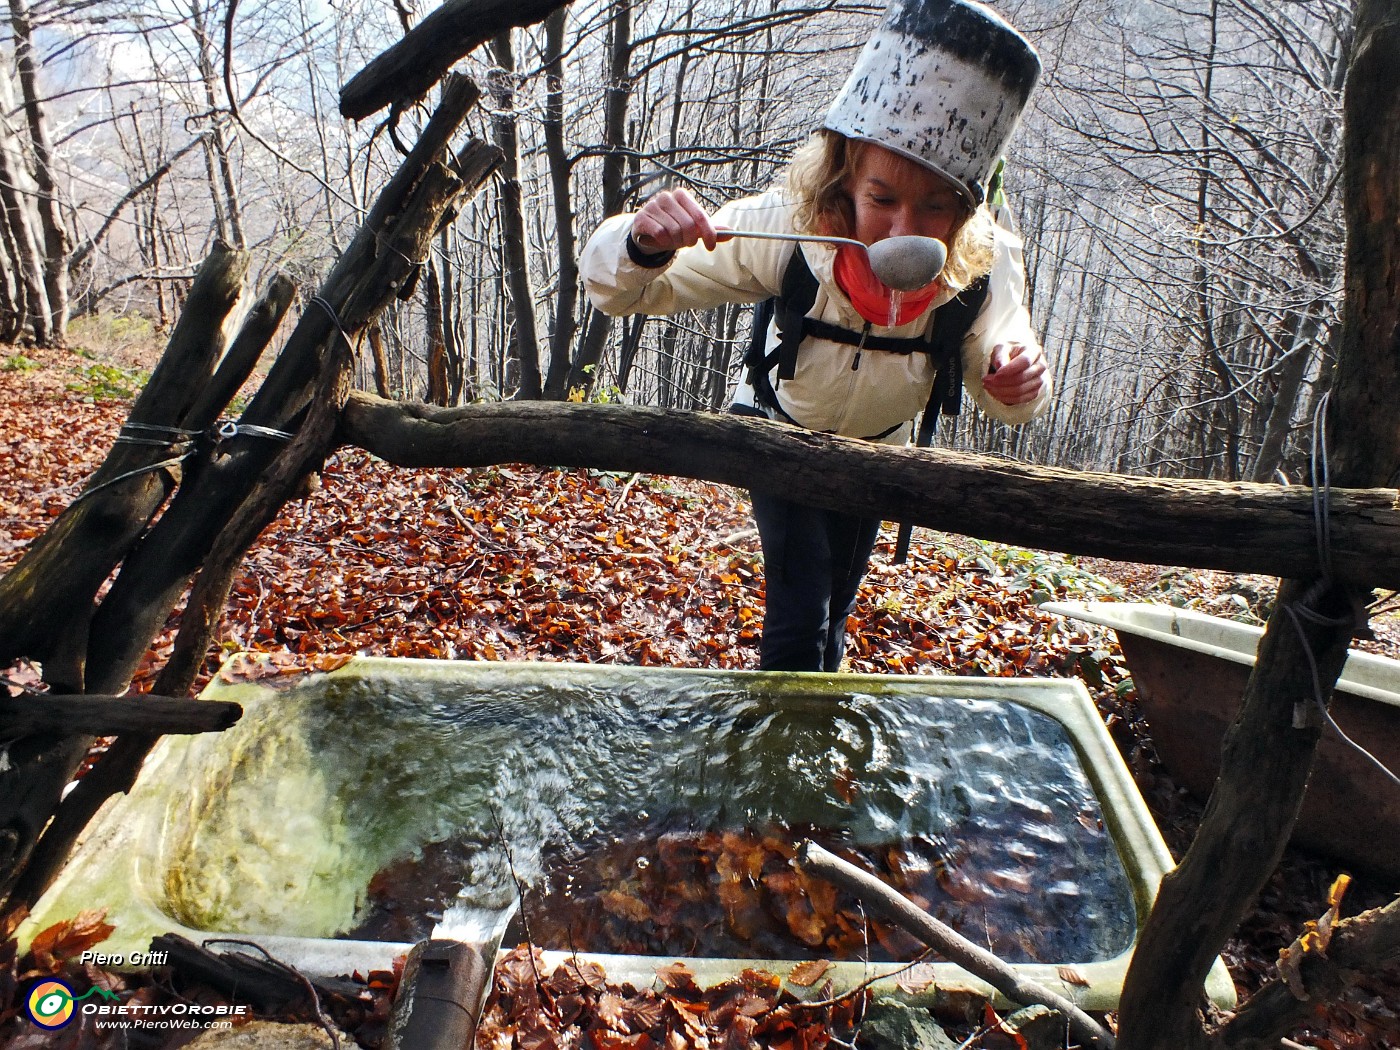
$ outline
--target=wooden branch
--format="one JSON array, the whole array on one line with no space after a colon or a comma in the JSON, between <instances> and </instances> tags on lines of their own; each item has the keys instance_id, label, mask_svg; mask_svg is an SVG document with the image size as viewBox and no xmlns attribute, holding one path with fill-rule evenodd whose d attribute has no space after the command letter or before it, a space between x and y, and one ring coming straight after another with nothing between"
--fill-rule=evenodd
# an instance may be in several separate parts
<instances>
[{"instance_id":1,"label":"wooden branch","mask_svg":"<svg viewBox=\"0 0 1400 1050\"><path fill-rule=\"evenodd\" d=\"M62 690L81 693L86 687L85 657L94 596L167 497L172 484L170 469L149 471L112 485L106 483L171 457L169 449L133 443L116 443L87 486L84 498L71 504L0 581L0 664L22 655L43 661L46 681ZM163 357L133 407L127 422L178 428L223 346L222 324L241 293L249 256L218 245L201 267ZM8 749L9 764L0 773L0 896L13 905L22 874L43 848L41 838L90 743L90 737L46 733L22 738ZM66 857L66 848L51 864L51 872Z\"/></svg>"},{"instance_id":2,"label":"wooden branch","mask_svg":"<svg viewBox=\"0 0 1400 1050\"><path fill-rule=\"evenodd\" d=\"M190 427L200 429L209 426L227 407L249 376L278 329L298 287L286 274L275 274L244 320L237 335L221 360L211 380L204 388L189 413Z\"/></svg>"},{"instance_id":3,"label":"wooden branch","mask_svg":"<svg viewBox=\"0 0 1400 1050\"><path fill-rule=\"evenodd\" d=\"M737 416L630 407L515 402L444 409L355 393L347 403L340 438L401 466L481 466L513 462L683 475L744 487L759 487L818 506L843 509L858 505L864 513L987 539L1083 555L1275 575L1313 571L1318 564L1310 490L1271 485L1152 479L1034 467L993 458L935 450L897 449ZM1332 552L1337 574L1370 585L1400 587L1400 511L1395 490L1332 491L1330 496Z\"/></svg>"},{"instance_id":4,"label":"wooden branch","mask_svg":"<svg viewBox=\"0 0 1400 1050\"><path fill-rule=\"evenodd\" d=\"M1224 742L1220 774L1196 836L1179 866L1164 879L1130 965L1120 1006L1120 1046L1125 1050L1188 1050L1208 1044L1202 985L1212 960L1249 910L1280 857L1294 825L1319 738L1321 717L1313 705L1327 701L1344 660L1362 593L1330 585L1325 569L1310 558L1288 569L1264 635L1239 715ZM1347 226L1346 292L1339 354L1327 417L1331 440L1324 446L1334 482L1340 486L1393 485L1400 476L1400 432L1396 415L1400 392L1400 201L1392 191L1400 152L1400 66L1393 60L1400 43L1400 20L1393 0L1362 0L1356 5L1355 37L1345 84L1343 161ZM1348 583L1366 585L1373 577L1353 565L1338 572Z\"/></svg>"},{"instance_id":5,"label":"wooden branch","mask_svg":"<svg viewBox=\"0 0 1400 1050\"><path fill-rule=\"evenodd\" d=\"M1351 984L1355 972L1370 972L1400 958L1400 898L1383 907L1371 910L1337 923L1325 953L1308 953L1299 969L1308 998L1298 999L1281 979L1272 980L1247 1001L1212 1037L1213 1050L1271 1050L1283 1036L1313 1015L1318 1003L1333 999Z\"/></svg>"},{"instance_id":6,"label":"wooden branch","mask_svg":"<svg viewBox=\"0 0 1400 1050\"><path fill-rule=\"evenodd\" d=\"M253 952L235 942L212 941L208 943L225 944L225 950L216 952L170 932L153 938L150 947L153 952L166 952L168 966L185 979L208 985L240 1001L247 1001L263 1012L275 1012L289 1003L322 994L348 1000L357 998L361 988L353 982L331 978L311 978L288 965Z\"/></svg>"},{"instance_id":7,"label":"wooden branch","mask_svg":"<svg viewBox=\"0 0 1400 1050\"><path fill-rule=\"evenodd\" d=\"M805 841L800 848L796 860L802 870L819 876L854 895L871 911L883 917L975 976L985 981L1012 1001L1022 1005L1042 1004L1060 1012L1068 1021L1071 1031L1087 1045L1111 1050L1115 1044L1113 1036L1073 1002L1049 988L1022 976L991 953L973 943L917 906L874 876L843 860L811 841Z\"/></svg>"},{"instance_id":8,"label":"wooden branch","mask_svg":"<svg viewBox=\"0 0 1400 1050\"><path fill-rule=\"evenodd\" d=\"M1353 630L1348 596L1331 591L1319 597L1297 581L1284 580L1263 637L1238 718L1226 736L1222 751L1221 771L1194 840L1177 868L1164 877L1131 961L1120 1006L1120 1047L1124 1050L1189 1050L1206 1045L1203 986L1210 967L1278 864L1295 823L1322 728L1313 704L1315 678L1327 696L1340 671ZM1306 603L1329 623L1290 614L1296 603Z\"/></svg>"},{"instance_id":9,"label":"wooden branch","mask_svg":"<svg viewBox=\"0 0 1400 1050\"><path fill-rule=\"evenodd\" d=\"M4 902L3 914L12 911L16 902L13 893L20 872L37 850L41 834L47 826L62 788L69 782L88 749L90 738L51 734L38 734L24 737L8 745L5 751L9 767L0 777L0 902Z\"/></svg>"},{"instance_id":10,"label":"wooden branch","mask_svg":"<svg viewBox=\"0 0 1400 1050\"><path fill-rule=\"evenodd\" d=\"M8 894L7 908L33 908L63 865L78 837L107 798L114 794L130 790L146 756L159 738L150 734L130 733L119 736L108 750L100 756L95 766L64 796L55 809L51 800L45 815L45 826ZM86 752L85 745L73 758L73 769ZM71 769L63 783L71 782Z\"/></svg>"},{"instance_id":11,"label":"wooden branch","mask_svg":"<svg viewBox=\"0 0 1400 1050\"><path fill-rule=\"evenodd\" d=\"M348 119L359 120L393 103L406 105L421 99L459 59L504 29L536 24L560 7L566 6L569 0L447 0L401 39L370 62L340 90L340 113Z\"/></svg>"},{"instance_id":12,"label":"wooden branch","mask_svg":"<svg viewBox=\"0 0 1400 1050\"><path fill-rule=\"evenodd\" d=\"M50 528L30 546L18 564L0 580L0 665L23 655L45 663L45 678L51 685L73 692L85 691L83 653L93 598L171 490L169 471L152 471L95 491L95 486L172 457L169 449L140 444L116 443L85 489L90 494L70 505ZM249 257L219 244L202 266L160 363L132 408L129 423L173 427L181 426L190 403L208 379L222 344L221 325L240 295Z\"/></svg>"},{"instance_id":13,"label":"wooden branch","mask_svg":"<svg viewBox=\"0 0 1400 1050\"><path fill-rule=\"evenodd\" d=\"M252 539L333 446L334 429L348 385L353 335L374 319L410 279L443 220L463 193L478 191L499 161L499 152L474 140L450 161L445 155L448 143L478 95L468 78L452 78L444 88L444 100L372 209L344 255L321 287L320 304L306 311L240 422L297 432L286 448L264 437L238 438L180 491L140 550L127 560L99 610L89 661L91 686L113 692L124 685L188 579L212 551L218 551L206 587L195 591L187 616L192 631L177 648L180 664L160 679L162 689L191 680L218 617L212 603L226 593L227 578ZM108 795L129 788L155 737L129 733L116 743L59 806L12 894L13 901L32 902L43 892L64 861L75 839Z\"/></svg>"},{"instance_id":14,"label":"wooden branch","mask_svg":"<svg viewBox=\"0 0 1400 1050\"><path fill-rule=\"evenodd\" d=\"M219 732L235 724L242 715L241 705L225 701L206 701L151 695L133 698L108 696L31 694L17 698L0 697L0 723L6 734L54 733L102 736L133 732L161 735Z\"/></svg>"},{"instance_id":15,"label":"wooden branch","mask_svg":"<svg viewBox=\"0 0 1400 1050\"><path fill-rule=\"evenodd\" d=\"M331 370L323 378L323 388L312 402L309 414L285 453L272 463L215 538L188 598L173 650L155 685L158 692L186 693L192 687L223 609L234 578L243 563L247 550L299 487L309 472L318 469L333 448L336 420L346 392L338 388L348 374L351 358L344 350L340 368Z\"/></svg>"},{"instance_id":16,"label":"wooden branch","mask_svg":"<svg viewBox=\"0 0 1400 1050\"><path fill-rule=\"evenodd\" d=\"M476 87L461 77L449 83L444 101L343 257L322 286L318 299L302 316L282 353L240 422L287 432L298 432L316 384L350 358L346 340L377 316L412 276L445 215L467 186L459 175L460 166L446 163L446 143L476 99ZM256 434L229 440L191 483L184 485L140 548L128 558L95 616L89 658L89 688L112 693L123 689L147 645L230 518L252 490L260 474L285 450L283 441ZM484 180L499 152L485 145L470 154L485 161L472 169L474 191ZM279 495L282 502L291 495L291 488Z\"/></svg>"}]
</instances>

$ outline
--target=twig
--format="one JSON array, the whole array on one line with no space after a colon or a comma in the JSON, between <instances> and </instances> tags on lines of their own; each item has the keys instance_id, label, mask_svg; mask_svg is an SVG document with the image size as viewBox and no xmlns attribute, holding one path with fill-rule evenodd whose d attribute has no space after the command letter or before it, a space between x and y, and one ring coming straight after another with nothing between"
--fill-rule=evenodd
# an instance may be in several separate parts
<instances>
[{"instance_id":1,"label":"twig","mask_svg":"<svg viewBox=\"0 0 1400 1050\"><path fill-rule=\"evenodd\" d=\"M793 1009L801 1008L810 1009L831 1007L842 1003L880 981L890 979L911 969L928 959L932 952L932 948L927 948L913 960L895 970L876 976L868 978L839 995L825 1000L801 1001L792 1004Z\"/></svg>"},{"instance_id":2,"label":"twig","mask_svg":"<svg viewBox=\"0 0 1400 1050\"><path fill-rule=\"evenodd\" d=\"M614 511L620 511L632 489L638 480L642 475L639 473L633 473L624 485L614 504Z\"/></svg>"},{"instance_id":3,"label":"twig","mask_svg":"<svg viewBox=\"0 0 1400 1050\"><path fill-rule=\"evenodd\" d=\"M530 928L526 903L526 887L514 863L513 855L508 842L504 822L500 811L493 801L488 801L487 805L495 823L501 846L506 858L509 873L520 901L519 912L527 946L529 947L528 956L535 979L537 992L551 1014L557 1018L557 1007L544 984L544 980L536 962L534 949L535 945Z\"/></svg>"},{"instance_id":4,"label":"twig","mask_svg":"<svg viewBox=\"0 0 1400 1050\"><path fill-rule=\"evenodd\" d=\"M318 1022L331 1039L333 1050L340 1050L340 1041L335 1026L323 1011L319 994L310 979L299 970L283 962L272 955L263 947L255 942L246 940L225 938L208 938L201 943L207 950L211 944L220 944L255 949L273 966L294 976L306 990L310 997Z\"/></svg>"},{"instance_id":5,"label":"twig","mask_svg":"<svg viewBox=\"0 0 1400 1050\"><path fill-rule=\"evenodd\" d=\"M739 541L746 541L758 538L758 529L753 527L747 527L710 541L705 545L710 548L734 548Z\"/></svg>"},{"instance_id":6,"label":"twig","mask_svg":"<svg viewBox=\"0 0 1400 1050\"><path fill-rule=\"evenodd\" d=\"M1023 1004L1042 1004L1058 1011L1067 1018L1074 1033L1082 1041L1101 1050L1111 1050L1115 1044L1114 1037L1068 998L1020 975L994 955L971 942L921 909L873 876L810 841L805 841L799 850L796 862L802 870L818 875L855 895L874 911L992 986L1012 1001Z\"/></svg>"}]
</instances>

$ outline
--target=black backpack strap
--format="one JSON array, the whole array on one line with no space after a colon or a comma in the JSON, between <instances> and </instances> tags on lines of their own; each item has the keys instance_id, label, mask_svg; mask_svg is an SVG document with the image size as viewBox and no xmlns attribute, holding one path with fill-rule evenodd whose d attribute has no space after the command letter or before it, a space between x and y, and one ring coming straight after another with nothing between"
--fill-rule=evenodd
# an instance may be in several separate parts
<instances>
[{"instance_id":1,"label":"black backpack strap","mask_svg":"<svg viewBox=\"0 0 1400 1050\"><path fill-rule=\"evenodd\" d=\"M755 397L758 404L770 407L775 398L768 378L767 349L767 332L773 317L775 298L768 298L756 304L753 316L749 343L744 360L748 379L755 392Z\"/></svg>"},{"instance_id":2,"label":"black backpack strap","mask_svg":"<svg viewBox=\"0 0 1400 1050\"><path fill-rule=\"evenodd\" d=\"M930 397L923 414L916 445L925 448L931 440L939 414L954 416L960 413L963 378L962 345L987 297L989 282L985 274L936 310L928 337L929 351L937 371Z\"/></svg>"},{"instance_id":3,"label":"black backpack strap","mask_svg":"<svg viewBox=\"0 0 1400 1050\"><path fill-rule=\"evenodd\" d=\"M799 347L805 337L804 323L816 300L819 284L807 263L800 246L795 246L793 254L784 274L781 291L776 301L775 313L780 341L776 349L779 381L794 379Z\"/></svg>"},{"instance_id":4,"label":"black backpack strap","mask_svg":"<svg viewBox=\"0 0 1400 1050\"><path fill-rule=\"evenodd\" d=\"M960 412L963 383L962 344L987 298L989 279L985 274L936 310L928 338L931 356L937 370L931 394L923 412L916 439L916 447L928 447L935 433L939 415L957 416ZM902 564L906 561L912 536L912 526L901 522L897 535L893 563Z\"/></svg>"},{"instance_id":5,"label":"black backpack strap","mask_svg":"<svg viewBox=\"0 0 1400 1050\"><path fill-rule=\"evenodd\" d=\"M783 414L770 376L776 364L778 382L794 378L799 348L807 336L894 354L928 353L937 370L931 396L920 427L917 444L923 448L931 441L938 414L957 415L963 391L961 345L986 298L988 282L984 275L936 311L928 336L920 338L877 336L853 331L807 316L814 305L820 285L797 246L784 272L780 295L761 302L756 307L745 364L757 405ZM778 342L772 351L767 350L767 329L776 317Z\"/></svg>"},{"instance_id":6,"label":"black backpack strap","mask_svg":"<svg viewBox=\"0 0 1400 1050\"><path fill-rule=\"evenodd\" d=\"M805 317L802 324L803 335L845 345L857 346L864 350L871 350L902 355L917 353L928 353L930 349L927 338L923 336L901 337L872 335L865 331L856 331L814 318Z\"/></svg>"},{"instance_id":7,"label":"black backpack strap","mask_svg":"<svg viewBox=\"0 0 1400 1050\"><path fill-rule=\"evenodd\" d=\"M756 307L749 346L745 359L749 382L754 391L756 404L782 412L769 375L777 364L779 381L794 378L798 350L805 335L803 322L815 303L819 284L806 262L800 247L794 246L794 251L785 270L779 295L759 303ZM767 332L770 324L776 316L779 342L770 353L767 349Z\"/></svg>"}]
</instances>

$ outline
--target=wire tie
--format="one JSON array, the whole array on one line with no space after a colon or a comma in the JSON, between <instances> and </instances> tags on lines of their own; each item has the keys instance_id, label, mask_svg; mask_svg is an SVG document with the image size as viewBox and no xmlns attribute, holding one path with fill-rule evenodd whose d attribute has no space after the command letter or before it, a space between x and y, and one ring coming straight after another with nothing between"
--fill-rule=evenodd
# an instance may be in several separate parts
<instances>
[{"instance_id":1,"label":"wire tie","mask_svg":"<svg viewBox=\"0 0 1400 1050\"><path fill-rule=\"evenodd\" d=\"M238 433L279 440L290 441L294 437L292 433L272 428L251 424L238 424L236 428Z\"/></svg>"},{"instance_id":2,"label":"wire tie","mask_svg":"<svg viewBox=\"0 0 1400 1050\"><path fill-rule=\"evenodd\" d=\"M330 303L320 296L314 296L308 301L318 306L327 314L346 345L354 353L354 344L345 330L337 313Z\"/></svg>"},{"instance_id":3,"label":"wire tie","mask_svg":"<svg viewBox=\"0 0 1400 1050\"><path fill-rule=\"evenodd\" d=\"M151 446L163 448L175 445L185 445L189 443L188 439L177 440L173 438L162 439L133 437L128 435L120 434L114 439L114 444L131 444Z\"/></svg>"},{"instance_id":4,"label":"wire tie","mask_svg":"<svg viewBox=\"0 0 1400 1050\"><path fill-rule=\"evenodd\" d=\"M162 425L139 423L128 421L122 425L121 429L170 434L185 437L193 437L198 436L198 432L182 428Z\"/></svg>"},{"instance_id":5,"label":"wire tie","mask_svg":"<svg viewBox=\"0 0 1400 1050\"><path fill-rule=\"evenodd\" d=\"M1400 778L1372 753L1345 732L1328 709L1322 694L1320 679L1314 655L1303 628L1300 615L1320 623L1329 623L1328 619L1305 607L1298 607L1296 603L1290 603L1284 607L1291 619L1298 634L1312 677L1314 692L1312 699L1313 712L1305 713L1302 709L1307 701L1301 701L1294 705L1293 728L1330 727L1342 741L1369 761L1389 780L1400 788ZM1343 621L1329 621L1337 624Z\"/></svg>"},{"instance_id":6,"label":"wire tie","mask_svg":"<svg viewBox=\"0 0 1400 1050\"><path fill-rule=\"evenodd\" d=\"M290 441L295 435L285 431L253 424L242 424L232 420L220 420L211 429L213 436L222 442L241 435L269 438L279 440Z\"/></svg>"},{"instance_id":7,"label":"wire tie","mask_svg":"<svg viewBox=\"0 0 1400 1050\"><path fill-rule=\"evenodd\" d=\"M70 507L75 506L84 499L100 491L127 479L147 473L178 465L193 455L193 450L178 456L126 472L80 493L71 503Z\"/></svg>"},{"instance_id":8,"label":"wire tie","mask_svg":"<svg viewBox=\"0 0 1400 1050\"><path fill-rule=\"evenodd\" d=\"M409 256L389 240L381 230L375 234L375 239L380 245L397 255L412 267L420 267L424 265L425 260L415 260Z\"/></svg>"}]
</instances>

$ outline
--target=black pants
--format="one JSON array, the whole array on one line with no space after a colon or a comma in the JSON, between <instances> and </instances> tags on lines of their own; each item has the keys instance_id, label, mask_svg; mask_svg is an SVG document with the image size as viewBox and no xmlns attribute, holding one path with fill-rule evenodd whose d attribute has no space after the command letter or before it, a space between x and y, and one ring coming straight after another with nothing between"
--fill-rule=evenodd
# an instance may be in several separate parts
<instances>
[{"instance_id":1,"label":"black pants","mask_svg":"<svg viewBox=\"0 0 1400 1050\"><path fill-rule=\"evenodd\" d=\"M845 648L846 626L879 531L880 521L805 506L759 492L749 493L760 535L765 567L766 602L761 644L760 670L838 671Z\"/></svg>"}]
</instances>

